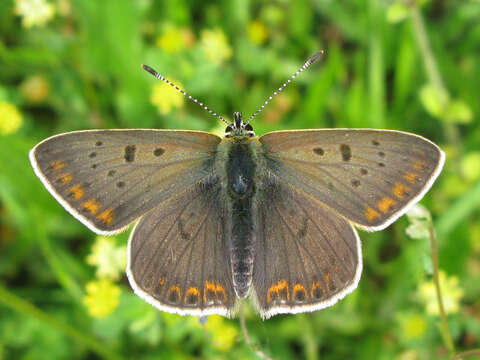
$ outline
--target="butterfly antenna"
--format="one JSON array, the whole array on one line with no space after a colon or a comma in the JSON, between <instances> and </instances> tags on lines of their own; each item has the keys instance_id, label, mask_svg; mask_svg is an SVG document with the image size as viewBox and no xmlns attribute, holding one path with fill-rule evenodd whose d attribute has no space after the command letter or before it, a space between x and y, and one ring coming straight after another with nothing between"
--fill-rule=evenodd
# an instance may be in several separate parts
<instances>
[{"instance_id":1,"label":"butterfly antenna","mask_svg":"<svg viewBox=\"0 0 480 360\"><path fill-rule=\"evenodd\" d=\"M225 123L226 125L230 125L230 123L226 121L223 117L210 109L203 103L190 95L173 83L160 74L152 68L146 65L142 64L142 68L154 76L158 79L166 83L174 88L179 92L183 94L186 97L196 103L209 113Z\"/></svg>"},{"instance_id":2,"label":"butterfly antenna","mask_svg":"<svg viewBox=\"0 0 480 360\"><path fill-rule=\"evenodd\" d=\"M325 51L324 50L320 50L307 60L303 66L299 69L269 97L260 107L256 112L252 114L245 124L246 125L247 124L260 113L271 100L279 93L294 79L302 72L305 70L316 61L319 57L325 53Z\"/></svg>"}]
</instances>

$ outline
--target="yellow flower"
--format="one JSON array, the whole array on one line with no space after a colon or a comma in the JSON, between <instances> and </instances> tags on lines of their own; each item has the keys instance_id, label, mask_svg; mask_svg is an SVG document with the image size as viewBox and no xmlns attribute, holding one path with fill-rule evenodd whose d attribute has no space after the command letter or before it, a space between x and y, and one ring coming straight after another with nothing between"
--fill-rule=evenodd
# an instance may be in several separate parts
<instances>
[{"instance_id":1,"label":"yellow flower","mask_svg":"<svg viewBox=\"0 0 480 360\"><path fill-rule=\"evenodd\" d=\"M221 65L225 60L229 59L232 55L232 50L228 43L227 39L224 33L219 29L213 30L203 30L201 34L201 47L206 58L207 58L217 65Z\"/></svg>"},{"instance_id":2,"label":"yellow flower","mask_svg":"<svg viewBox=\"0 0 480 360\"><path fill-rule=\"evenodd\" d=\"M170 53L174 53L180 51L189 46L193 45L194 39L192 32L188 29L184 28L179 28L172 26L168 26L161 36L157 37L156 44L166 52Z\"/></svg>"},{"instance_id":3,"label":"yellow flower","mask_svg":"<svg viewBox=\"0 0 480 360\"><path fill-rule=\"evenodd\" d=\"M53 18L55 12L55 8L53 4L51 4L44 0L15 0L15 14L16 14L22 17L22 25L27 28L30 28L34 26L42 26L44 25Z\"/></svg>"},{"instance_id":4,"label":"yellow flower","mask_svg":"<svg viewBox=\"0 0 480 360\"><path fill-rule=\"evenodd\" d=\"M465 292L459 286L459 279L455 276L447 277L446 273L440 270L439 276L439 280L443 301L444 309L447 314L455 313L459 311L459 304ZM433 315L439 315L439 310L437 300L435 285L433 280L421 283L418 290L418 297L426 306L427 313Z\"/></svg>"},{"instance_id":5,"label":"yellow flower","mask_svg":"<svg viewBox=\"0 0 480 360\"><path fill-rule=\"evenodd\" d=\"M212 342L214 347L220 350L225 351L231 349L235 342L238 332L237 328L229 323L224 317L217 315L208 316L205 327L212 333Z\"/></svg>"},{"instance_id":6,"label":"yellow flower","mask_svg":"<svg viewBox=\"0 0 480 360\"><path fill-rule=\"evenodd\" d=\"M104 279L88 282L86 286L87 296L86 294L82 302L86 305L88 312L92 317L101 318L113 312L119 304L119 298L121 291L118 286L109 280Z\"/></svg>"},{"instance_id":7,"label":"yellow flower","mask_svg":"<svg viewBox=\"0 0 480 360\"><path fill-rule=\"evenodd\" d=\"M426 332L427 328L427 324L425 320L421 315L415 314L403 314L397 318L400 323L401 331L402 336L407 340L411 340L418 339L422 338Z\"/></svg>"},{"instance_id":8,"label":"yellow flower","mask_svg":"<svg viewBox=\"0 0 480 360\"><path fill-rule=\"evenodd\" d=\"M33 75L24 80L20 86L20 90L27 100L31 103L38 103L44 101L50 92L50 85L48 81L44 77L40 75Z\"/></svg>"},{"instance_id":9,"label":"yellow flower","mask_svg":"<svg viewBox=\"0 0 480 360\"><path fill-rule=\"evenodd\" d=\"M179 108L183 106L184 102L184 96L169 85L163 82L157 82L153 87L151 98L150 98L153 105L157 107L159 113L163 115L168 113L174 108ZM180 88L183 86L177 81L171 81L174 83Z\"/></svg>"},{"instance_id":10,"label":"yellow flower","mask_svg":"<svg viewBox=\"0 0 480 360\"><path fill-rule=\"evenodd\" d=\"M114 280L118 279L121 273L125 270L126 262L126 246L115 246L115 238L109 238L98 235L92 248L91 254L87 257L86 262L97 267L96 274L97 278L106 278Z\"/></svg>"},{"instance_id":11,"label":"yellow flower","mask_svg":"<svg viewBox=\"0 0 480 360\"><path fill-rule=\"evenodd\" d=\"M6 101L0 101L0 135L7 135L16 132L23 122L22 115L16 106Z\"/></svg>"},{"instance_id":12,"label":"yellow flower","mask_svg":"<svg viewBox=\"0 0 480 360\"><path fill-rule=\"evenodd\" d=\"M260 45L264 43L268 37L268 33L267 29L264 24L264 23L258 20L257 20L250 22L248 26L248 37L251 42L257 45Z\"/></svg>"}]
</instances>

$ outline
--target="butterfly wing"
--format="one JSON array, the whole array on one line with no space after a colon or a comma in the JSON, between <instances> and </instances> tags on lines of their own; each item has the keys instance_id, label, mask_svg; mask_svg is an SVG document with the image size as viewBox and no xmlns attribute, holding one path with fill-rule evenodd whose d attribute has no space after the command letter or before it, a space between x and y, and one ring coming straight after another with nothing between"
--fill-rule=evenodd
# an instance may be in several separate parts
<instances>
[{"instance_id":1,"label":"butterfly wing","mask_svg":"<svg viewBox=\"0 0 480 360\"><path fill-rule=\"evenodd\" d=\"M258 191L256 215L256 224L255 259L253 275L253 299L261 315L265 318L282 313L295 313L318 310L332 305L355 289L359 280L362 268L361 249L358 235L352 225L327 208L312 196L307 196L273 176L265 181Z\"/></svg>"},{"instance_id":2,"label":"butterfly wing","mask_svg":"<svg viewBox=\"0 0 480 360\"><path fill-rule=\"evenodd\" d=\"M190 190L185 191L176 197L163 202L139 221L129 240L127 274L131 285L139 296L161 310L186 315L197 315L219 314L230 317L235 311L235 294L233 288L229 253L226 249L226 228L230 221L223 208L220 184L217 178L210 177Z\"/></svg>"},{"instance_id":3,"label":"butterfly wing","mask_svg":"<svg viewBox=\"0 0 480 360\"><path fill-rule=\"evenodd\" d=\"M214 135L202 132L158 130L95 130L73 132L50 137L33 148L30 153L30 159L37 175L46 187L65 208L84 224L97 233L108 234L120 231L136 219L164 200L191 186L211 174L213 167L213 155L221 139Z\"/></svg>"},{"instance_id":4,"label":"butterfly wing","mask_svg":"<svg viewBox=\"0 0 480 360\"><path fill-rule=\"evenodd\" d=\"M444 154L437 146L428 140L417 135L396 131L360 129L355 130L341 129L329 129L325 130L305 130L272 132L260 137L259 141L263 144L266 161L266 168L278 177L303 192L312 196L344 218L367 230L378 230L383 229L408 210L409 206L420 200L433 183L443 167Z\"/></svg>"}]
</instances>

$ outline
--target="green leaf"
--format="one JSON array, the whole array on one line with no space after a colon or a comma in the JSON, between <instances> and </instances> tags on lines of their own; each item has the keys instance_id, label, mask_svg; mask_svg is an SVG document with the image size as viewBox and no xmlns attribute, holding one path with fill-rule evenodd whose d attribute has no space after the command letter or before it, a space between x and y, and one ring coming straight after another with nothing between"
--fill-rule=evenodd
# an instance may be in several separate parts
<instances>
[{"instance_id":1,"label":"green leaf","mask_svg":"<svg viewBox=\"0 0 480 360\"><path fill-rule=\"evenodd\" d=\"M398 23L406 19L409 15L409 10L408 6L404 3L400 1L398 1L391 4L387 10L387 21L391 23Z\"/></svg>"},{"instance_id":2,"label":"green leaf","mask_svg":"<svg viewBox=\"0 0 480 360\"><path fill-rule=\"evenodd\" d=\"M438 89L432 84L426 84L421 88L420 93L420 99L424 107L430 115L435 116L433 117L441 118L448 100L447 94L446 94Z\"/></svg>"},{"instance_id":3,"label":"green leaf","mask_svg":"<svg viewBox=\"0 0 480 360\"><path fill-rule=\"evenodd\" d=\"M476 151L466 154L461 162L461 168L462 174L468 181L472 182L478 180L480 177L480 151Z\"/></svg>"},{"instance_id":4,"label":"green leaf","mask_svg":"<svg viewBox=\"0 0 480 360\"><path fill-rule=\"evenodd\" d=\"M470 123L472 121L473 115L472 111L468 105L462 100L453 100L447 106L444 118L447 122L462 124Z\"/></svg>"}]
</instances>

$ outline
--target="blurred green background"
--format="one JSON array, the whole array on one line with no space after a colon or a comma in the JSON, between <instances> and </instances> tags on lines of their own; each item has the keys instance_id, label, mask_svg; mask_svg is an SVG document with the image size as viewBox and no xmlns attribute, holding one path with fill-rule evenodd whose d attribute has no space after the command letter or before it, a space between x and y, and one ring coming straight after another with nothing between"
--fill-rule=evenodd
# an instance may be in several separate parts
<instances>
[{"instance_id":1,"label":"blurred green background","mask_svg":"<svg viewBox=\"0 0 480 360\"><path fill-rule=\"evenodd\" d=\"M179 128L223 132L223 124L142 70L140 64L148 64L230 120L236 110L248 116L316 51L325 48L327 56L298 77L252 122L257 134L280 129L336 127L363 127L397 129L417 133L439 144L447 154L445 169L422 203L431 211L438 236L441 282L449 327L457 352L480 347L480 131L480 1L415 0L407 1L351 0L267 1L117 0L91 1L73 0L1 0L0 5L0 359L180 358L257 358L243 339L238 321L211 315L203 328L197 319L158 312L133 294L124 275L126 233L112 238L98 237L67 213L35 178L27 153L39 140L65 131L99 128ZM449 352L441 330L433 283L430 243L422 236L423 226L403 218L379 233L359 233L363 241L364 272L357 290L333 307L310 314L277 316L264 322L249 308L245 313L251 339L266 353L276 359L447 359Z\"/></svg>"}]
</instances>

